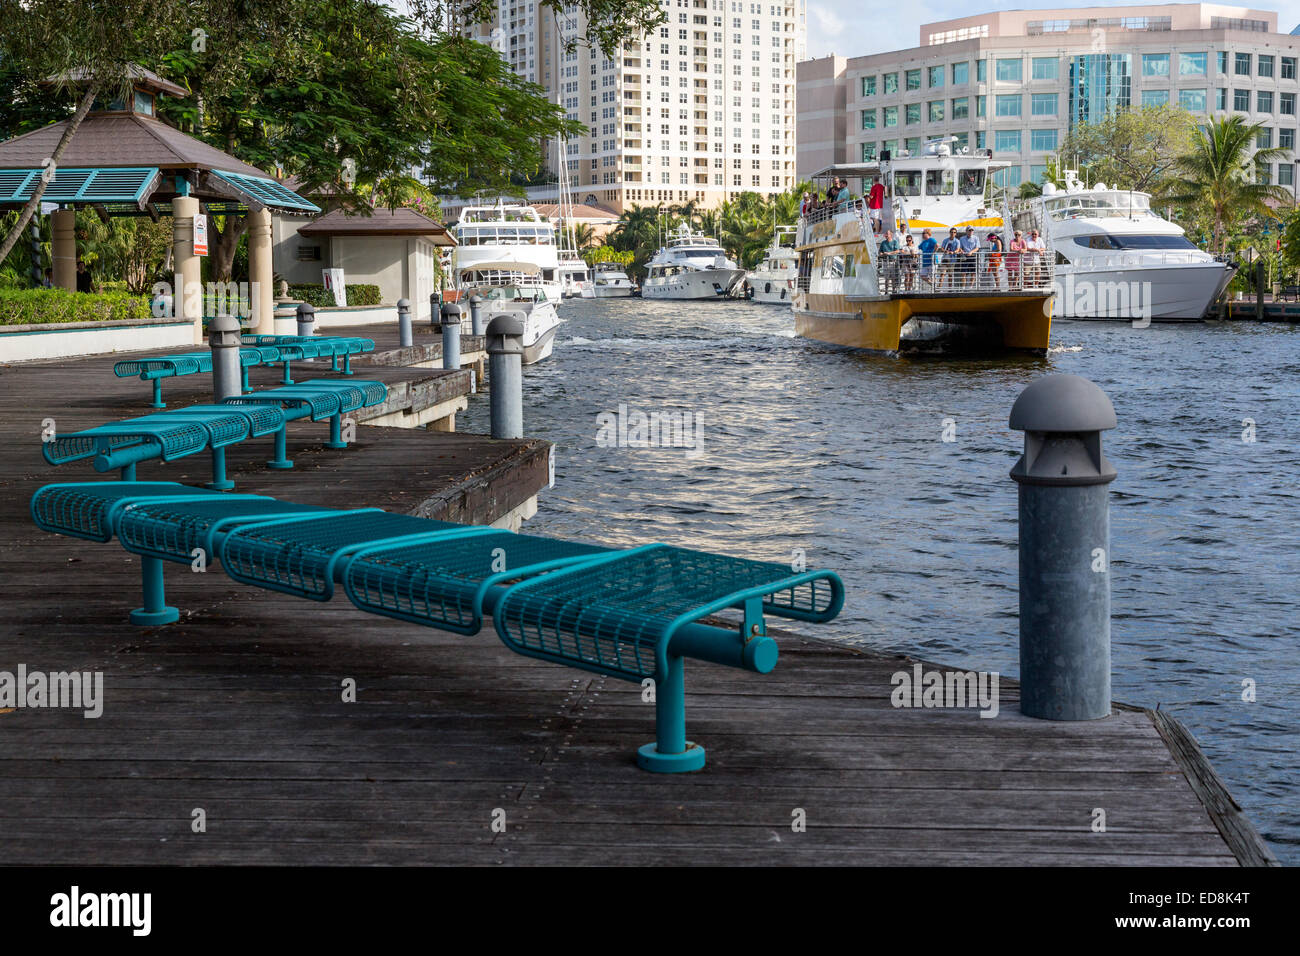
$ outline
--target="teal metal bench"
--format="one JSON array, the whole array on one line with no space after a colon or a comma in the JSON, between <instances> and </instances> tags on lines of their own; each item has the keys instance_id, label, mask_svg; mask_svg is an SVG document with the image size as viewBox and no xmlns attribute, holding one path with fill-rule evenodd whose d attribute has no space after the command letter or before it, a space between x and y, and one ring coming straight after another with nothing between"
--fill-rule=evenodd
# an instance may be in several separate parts
<instances>
[{"instance_id":1,"label":"teal metal bench","mask_svg":"<svg viewBox=\"0 0 1300 956\"><path fill-rule=\"evenodd\" d=\"M176 620L179 612L165 604L162 561L190 564L198 553L219 562L233 580L313 600L328 601L340 585L357 609L463 634L477 634L489 613L505 646L521 654L630 681L655 681L656 741L637 750L638 765L661 773L701 769L705 750L685 737L684 660L690 657L766 674L775 667L778 648L766 632L765 614L819 623L835 618L843 604L843 585L832 572L821 570L792 574L786 566L655 544L624 551L482 527L459 525L368 509L344 511L290 503L261 496L223 494L164 483L97 483L54 484L38 490L30 506L35 523L46 531L106 542L115 533L125 549L142 557L143 605L131 613L133 623L156 626ZM716 613L737 616L734 626L705 621Z\"/></svg>"},{"instance_id":2,"label":"teal metal bench","mask_svg":"<svg viewBox=\"0 0 1300 956\"><path fill-rule=\"evenodd\" d=\"M342 414L386 401L387 386L375 381L334 382L327 380L311 380L292 387L280 388L233 397L218 405L197 405L167 410L56 437L53 441L43 443L42 453L48 463L55 465L90 459L98 472L120 469L123 481L134 481L138 462L154 459L171 461L209 449L212 454L213 479L208 488L225 491L234 487L226 472L225 447L246 439L274 435L274 458L267 463L271 468L293 468L293 462L287 459L287 422L307 417L317 420L329 418L331 427L327 448L347 448L342 435Z\"/></svg>"},{"instance_id":3,"label":"teal metal bench","mask_svg":"<svg viewBox=\"0 0 1300 956\"><path fill-rule=\"evenodd\" d=\"M387 387L381 382L362 380L347 383L320 379L313 379L289 386L249 393L225 399L224 404L237 406L266 405L280 408L286 422L306 418L315 421L330 420L330 436L325 447L340 449L348 447L342 435L342 415L358 409L383 404L387 399ZM276 435L275 458L267 463L269 467L281 469L290 468L294 465L287 457L287 435L282 428Z\"/></svg>"},{"instance_id":4,"label":"teal metal bench","mask_svg":"<svg viewBox=\"0 0 1300 956\"><path fill-rule=\"evenodd\" d=\"M119 361L114 366L114 374L119 377L137 376L142 380L151 382L153 387L151 407L161 409L167 407L162 399L161 385L163 379L212 372L211 350L176 355ZM277 348L270 344L245 347L239 350L244 391L250 390L248 370L251 366L269 364L284 360Z\"/></svg>"},{"instance_id":5,"label":"teal metal bench","mask_svg":"<svg viewBox=\"0 0 1300 956\"><path fill-rule=\"evenodd\" d=\"M346 375L352 375L350 360L352 355L373 351L376 345L372 339L357 337L244 334L241 341L246 345L277 348L285 359L283 385L293 384L290 374L289 361L295 359L299 360L329 357L331 361L331 370ZM343 357L343 369L339 369L338 358Z\"/></svg>"}]
</instances>

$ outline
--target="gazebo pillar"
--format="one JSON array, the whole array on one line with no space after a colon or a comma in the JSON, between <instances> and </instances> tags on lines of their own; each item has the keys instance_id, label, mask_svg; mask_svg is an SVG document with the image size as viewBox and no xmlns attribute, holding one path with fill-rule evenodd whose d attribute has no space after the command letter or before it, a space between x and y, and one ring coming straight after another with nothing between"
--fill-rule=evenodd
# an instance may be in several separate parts
<instances>
[{"instance_id":1,"label":"gazebo pillar","mask_svg":"<svg viewBox=\"0 0 1300 956\"><path fill-rule=\"evenodd\" d=\"M51 213L52 255L52 280L55 287L72 291L76 291L76 265L75 210L60 208Z\"/></svg>"},{"instance_id":2,"label":"gazebo pillar","mask_svg":"<svg viewBox=\"0 0 1300 956\"><path fill-rule=\"evenodd\" d=\"M272 248L272 224L271 211L265 207L249 211L248 250L249 260L250 293L253 315L253 331L258 334L274 334L274 302Z\"/></svg>"},{"instance_id":3,"label":"gazebo pillar","mask_svg":"<svg viewBox=\"0 0 1300 956\"><path fill-rule=\"evenodd\" d=\"M172 201L173 229L173 256L176 287L173 294L174 316L178 318L182 317L193 322L193 345L204 345L203 318L203 302L200 267L200 257L194 254L193 243L194 218L199 214L199 200L191 196L179 196Z\"/></svg>"}]
</instances>

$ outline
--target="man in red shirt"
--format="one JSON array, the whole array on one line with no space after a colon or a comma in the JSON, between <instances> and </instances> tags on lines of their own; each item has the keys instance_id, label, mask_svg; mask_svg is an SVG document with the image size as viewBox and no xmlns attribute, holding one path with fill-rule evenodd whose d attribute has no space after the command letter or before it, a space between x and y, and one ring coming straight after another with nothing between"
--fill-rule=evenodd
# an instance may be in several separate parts
<instances>
[{"instance_id":1,"label":"man in red shirt","mask_svg":"<svg viewBox=\"0 0 1300 956\"><path fill-rule=\"evenodd\" d=\"M884 187L880 182L879 177L875 177L868 196L868 206L870 215L873 220L880 220L882 216L883 203L884 197Z\"/></svg>"}]
</instances>

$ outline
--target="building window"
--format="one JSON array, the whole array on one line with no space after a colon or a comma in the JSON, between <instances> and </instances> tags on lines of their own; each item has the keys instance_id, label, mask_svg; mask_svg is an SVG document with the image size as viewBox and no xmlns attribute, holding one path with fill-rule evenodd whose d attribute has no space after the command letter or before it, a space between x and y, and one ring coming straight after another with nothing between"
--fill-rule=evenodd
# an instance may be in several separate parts
<instances>
[{"instance_id":1,"label":"building window","mask_svg":"<svg viewBox=\"0 0 1300 956\"><path fill-rule=\"evenodd\" d=\"M939 100L928 102L928 110L927 121L933 123L944 121L944 101Z\"/></svg>"},{"instance_id":2,"label":"building window","mask_svg":"<svg viewBox=\"0 0 1300 956\"><path fill-rule=\"evenodd\" d=\"M1225 51L1216 51L1216 58L1217 72L1221 75L1228 75L1228 53Z\"/></svg>"},{"instance_id":3,"label":"building window","mask_svg":"<svg viewBox=\"0 0 1300 956\"><path fill-rule=\"evenodd\" d=\"M1197 113L1202 113L1206 111L1206 91L1202 89L1180 89L1179 94L1179 106L1183 109Z\"/></svg>"},{"instance_id":4,"label":"building window","mask_svg":"<svg viewBox=\"0 0 1300 956\"><path fill-rule=\"evenodd\" d=\"M1142 54L1142 76L1147 77L1169 77L1169 54Z\"/></svg>"},{"instance_id":5,"label":"building window","mask_svg":"<svg viewBox=\"0 0 1300 956\"><path fill-rule=\"evenodd\" d=\"M1055 57L1034 57L1031 61L1031 77L1035 80L1055 80L1059 78L1059 60Z\"/></svg>"},{"instance_id":6,"label":"building window","mask_svg":"<svg viewBox=\"0 0 1300 956\"><path fill-rule=\"evenodd\" d=\"M1031 98L1031 114L1035 116L1055 116L1058 112L1058 94L1052 93L1032 93Z\"/></svg>"},{"instance_id":7,"label":"building window","mask_svg":"<svg viewBox=\"0 0 1300 956\"><path fill-rule=\"evenodd\" d=\"M912 69L905 71L905 86L907 91L915 91L921 88L921 69Z\"/></svg>"},{"instance_id":8,"label":"building window","mask_svg":"<svg viewBox=\"0 0 1300 956\"><path fill-rule=\"evenodd\" d=\"M862 129L876 129L876 109L868 109L862 111Z\"/></svg>"},{"instance_id":9,"label":"building window","mask_svg":"<svg viewBox=\"0 0 1300 956\"><path fill-rule=\"evenodd\" d=\"M1144 107L1152 107L1169 105L1169 90L1165 89L1154 89L1152 90L1143 90L1141 96L1141 105Z\"/></svg>"},{"instance_id":10,"label":"building window","mask_svg":"<svg viewBox=\"0 0 1300 956\"><path fill-rule=\"evenodd\" d=\"M877 78L875 74L868 76L863 76L861 80L861 96L867 97L876 95L877 85Z\"/></svg>"},{"instance_id":11,"label":"building window","mask_svg":"<svg viewBox=\"0 0 1300 956\"><path fill-rule=\"evenodd\" d=\"M955 151L960 152L965 151L969 146L969 132L954 133L953 144Z\"/></svg>"},{"instance_id":12,"label":"building window","mask_svg":"<svg viewBox=\"0 0 1300 956\"><path fill-rule=\"evenodd\" d=\"M1249 112L1250 108L1250 90L1234 89L1233 94L1233 110L1239 112Z\"/></svg>"},{"instance_id":13,"label":"building window","mask_svg":"<svg viewBox=\"0 0 1300 956\"><path fill-rule=\"evenodd\" d=\"M942 88L944 84L944 79L945 71L943 66L932 66L928 68L928 84L929 88Z\"/></svg>"},{"instance_id":14,"label":"building window","mask_svg":"<svg viewBox=\"0 0 1300 956\"><path fill-rule=\"evenodd\" d=\"M1030 181L1034 183L1042 183L1046 177L1047 168L1045 164L1042 165L1030 165L1029 169Z\"/></svg>"},{"instance_id":15,"label":"building window","mask_svg":"<svg viewBox=\"0 0 1300 956\"><path fill-rule=\"evenodd\" d=\"M903 145L905 150L913 154L919 153L921 141L919 137L910 137L905 139Z\"/></svg>"},{"instance_id":16,"label":"building window","mask_svg":"<svg viewBox=\"0 0 1300 956\"><path fill-rule=\"evenodd\" d=\"M1022 82L1022 60L1018 58L1001 58L996 61L996 78L998 82Z\"/></svg>"},{"instance_id":17,"label":"building window","mask_svg":"<svg viewBox=\"0 0 1300 956\"><path fill-rule=\"evenodd\" d=\"M876 143L861 143L861 162L871 162L875 160L876 156Z\"/></svg>"},{"instance_id":18,"label":"building window","mask_svg":"<svg viewBox=\"0 0 1300 956\"><path fill-rule=\"evenodd\" d=\"M961 85L969 82L969 61L951 64L951 69L952 85Z\"/></svg>"},{"instance_id":19,"label":"building window","mask_svg":"<svg viewBox=\"0 0 1300 956\"><path fill-rule=\"evenodd\" d=\"M1080 54L1071 59L1069 83L1069 121L1072 127L1098 121L1106 115L1131 105L1131 54Z\"/></svg>"},{"instance_id":20,"label":"building window","mask_svg":"<svg viewBox=\"0 0 1300 956\"><path fill-rule=\"evenodd\" d=\"M885 95L889 95L898 91L898 75L895 71L894 73L887 73L883 75L883 91Z\"/></svg>"},{"instance_id":21,"label":"building window","mask_svg":"<svg viewBox=\"0 0 1300 956\"><path fill-rule=\"evenodd\" d=\"M951 114L953 120L963 120L969 118L969 97L954 98L951 102Z\"/></svg>"},{"instance_id":22,"label":"building window","mask_svg":"<svg viewBox=\"0 0 1300 956\"><path fill-rule=\"evenodd\" d=\"M1055 151L1058 143L1058 131L1054 129L1035 129L1031 131L1030 143L1032 151Z\"/></svg>"},{"instance_id":23,"label":"building window","mask_svg":"<svg viewBox=\"0 0 1300 956\"><path fill-rule=\"evenodd\" d=\"M1296 111L1296 94L1292 92L1286 92L1284 93L1279 93L1279 105L1278 112L1283 115L1295 115Z\"/></svg>"},{"instance_id":24,"label":"building window","mask_svg":"<svg viewBox=\"0 0 1300 956\"><path fill-rule=\"evenodd\" d=\"M1257 56L1257 70L1258 76L1271 78L1274 74L1274 57L1271 55L1261 55Z\"/></svg>"},{"instance_id":25,"label":"building window","mask_svg":"<svg viewBox=\"0 0 1300 956\"><path fill-rule=\"evenodd\" d=\"M1296 133L1295 129L1279 129L1279 140L1278 147L1284 149L1294 149Z\"/></svg>"},{"instance_id":26,"label":"building window","mask_svg":"<svg viewBox=\"0 0 1300 956\"><path fill-rule=\"evenodd\" d=\"M1251 75L1251 54L1247 53L1235 53L1235 74L1247 76Z\"/></svg>"},{"instance_id":27,"label":"building window","mask_svg":"<svg viewBox=\"0 0 1300 956\"><path fill-rule=\"evenodd\" d=\"M316 261L321 261L322 257L321 251L321 247L317 245L297 245L297 261L307 262Z\"/></svg>"},{"instance_id":28,"label":"building window","mask_svg":"<svg viewBox=\"0 0 1300 956\"><path fill-rule=\"evenodd\" d=\"M984 150L987 146L987 135L985 130L978 130L976 133L976 150Z\"/></svg>"},{"instance_id":29,"label":"building window","mask_svg":"<svg viewBox=\"0 0 1300 956\"><path fill-rule=\"evenodd\" d=\"M1273 110L1273 95L1272 91L1259 90L1257 93L1257 112L1264 113L1271 113Z\"/></svg>"},{"instance_id":30,"label":"building window","mask_svg":"<svg viewBox=\"0 0 1300 956\"><path fill-rule=\"evenodd\" d=\"M1280 79L1296 79L1297 73L1296 69L1297 57L1290 57L1282 56L1281 60Z\"/></svg>"},{"instance_id":31,"label":"building window","mask_svg":"<svg viewBox=\"0 0 1300 956\"><path fill-rule=\"evenodd\" d=\"M977 82L986 82L986 60L981 59L981 60L976 61L976 70Z\"/></svg>"},{"instance_id":32,"label":"building window","mask_svg":"<svg viewBox=\"0 0 1300 956\"><path fill-rule=\"evenodd\" d=\"M1256 177L1256 184L1267 185L1271 183L1271 164L1265 163L1255 163Z\"/></svg>"},{"instance_id":33,"label":"building window","mask_svg":"<svg viewBox=\"0 0 1300 956\"><path fill-rule=\"evenodd\" d=\"M1255 145L1257 149L1267 149L1272 148L1272 129L1268 127L1262 127L1257 133Z\"/></svg>"},{"instance_id":34,"label":"building window","mask_svg":"<svg viewBox=\"0 0 1300 956\"><path fill-rule=\"evenodd\" d=\"M890 107L885 107L882 112L883 125L886 129L898 126L898 106L892 106Z\"/></svg>"},{"instance_id":35,"label":"building window","mask_svg":"<svg viewBox=\"0 0 1300 956\"><path fill-rule=\"evenodd\" d=\"M982 118L986 116L986 103L987 97L983 95L976 96L976 114L978 118Z\"/></svg>"},{"instance_id":36,"label":"building window","mask_svg":"<svg viewBox=\"0 0 1300 956\"><path fill-rule=\"evenodd\" d=\"M894 139L881 141L880 147L882 154L886 152L890 153L891 156L897 156L898 152L898 140Z\"/></svg>"},{"instance_id":37,"label":"building window","mask_svg":"<svg viewBox=\"0 0 1300 956\"><path fill-rule=\"evenodd\" d=\"M998 152L1008 152L1019 153L1021 149L1021 130L996 130L994 136L994 149Z\"/></svg>"},{"instance_id":38,"label":"building window","mask_svg":"<svg viewBox=\"0 0 1300 956\"><path fill-rule=\"evenodd\" d=\"M1012 166L1001 170L995 171L991 177L993 182L997 187L1005 189L1012 189L1018 187L1022 181L1022 166Z\"/></svg>"},{"instance_id":39,"label":"building window","mask_svg":"<svg viewBox=\"0 0 1300 956\"><path fill-rule=\"evenodd\" d=\"M905 108L905 124L912 125L920 122L921 118L921 104L917 103L907 104Z\"/></svg>"},{"instance_id":40,"label":"building window","mask_svg":"<svg viewBox=\"0 0 1300 956\"><path fill-rule=\"evenodd\" d=\"M995 96L995 115L999 117L1018 117L1022 115L1022 96L1018 94L1004 95Z\"/></svg>"},{"instance_id":41,"label":"building window","mask_svg":"<svg viewBox=\"0 0 1300 956\"><path fill-rule=\"evenodd\" d=\"M1180 53L1179 58L1179 74L1185 76L1203 76L1207 74L1207 53L1203 52L1196 53Z\"/></svg>"},{"instance_id":42,"label":"building window","mask_svg":"<svg viewBox=\"0 0 1300 956\"><path fill-rule=\"evenodd\" d=\"M1278 185L1287 186L1291 186L1295 184L1295 164L1287 162L1278 164Z\"/></svg>"}]
</instances>

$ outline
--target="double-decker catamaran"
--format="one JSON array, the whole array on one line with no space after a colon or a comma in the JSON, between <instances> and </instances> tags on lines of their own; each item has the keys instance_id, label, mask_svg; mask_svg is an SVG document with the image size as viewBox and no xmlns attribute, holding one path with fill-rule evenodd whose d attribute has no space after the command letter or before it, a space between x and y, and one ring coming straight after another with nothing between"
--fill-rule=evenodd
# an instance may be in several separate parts
<instances>
[{"instance_id":1,"label":"double-decker catamaran","mask_svg":"<svg viewBox=\"0 0 1300 956\"><path fill-rule=\"evenodd\" d=\"M533 207L498 201L495 205L467 206L462 210L455 231L457 241L453 265L455 284L464 296L480 295L489 314L500 311L513 311L524 315L524 365L539 361L551 355L559 320L556 304L561 298L555 228L541 218Z\"/></svg>"},{"instance_id":2,"label":"double-decker catamaran","mask_svg":"<svg viewBox=\"0 0 1300 956\"><path fill-rule=\"evenodd\" d=\"M1044 354L1048 346L1051 326L1053 265L1051 250L1011 252L1008 218L986 198L986 178L992 166L987 152L956 152L948 140L927 142L918 156L883 154L879 162L831 166L814 175L814 182L843 178L861 195L878 179L886 192L877 233L866 200L850 200L805 210L798 227L799 272L793 304L797 334L819 341L891 353L912 344L946 343ZM951 228L978 241L978 250L923 254L919 249L928 228L939 243L948 237ZM880 251L886 230L893 231L901 251ZM987 236L995 232L1003 238L1003 251L992 250Z\"/></svg>"}]
</instances>

